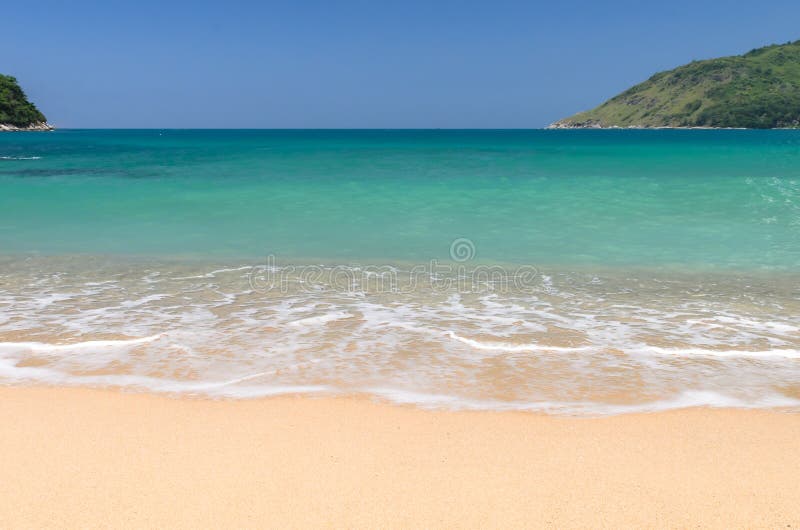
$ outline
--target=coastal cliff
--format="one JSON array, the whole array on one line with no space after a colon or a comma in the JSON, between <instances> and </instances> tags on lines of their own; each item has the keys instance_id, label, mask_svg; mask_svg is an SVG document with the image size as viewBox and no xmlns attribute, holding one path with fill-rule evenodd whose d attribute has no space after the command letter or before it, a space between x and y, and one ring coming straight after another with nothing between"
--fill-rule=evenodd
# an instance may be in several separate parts
<instances>
[{"instance_id":1,"label":"coastal cliff","mask_svg":"<svg viewBox=\"0 0 800 530\"><path fill-rule=\"evenodd\" d=\"M32 102L30 102L14 77L0 74L0 131L48 131L53 129L45 117Z\"/></svg>"},{"instance_id":2,"label":"coastal cliff","mask_svg":"<svg viewBox=\"0 0 800 530\"><path fill-rule=\"evenodd\" d=\"M594 109L558 121L547 127L552 129L643 128L800 128L800 41L780 45L775 45L753 50L743 55L692 62L672 70L656 74L646 81L627 90Z\"/></svg>"}]
</instances>

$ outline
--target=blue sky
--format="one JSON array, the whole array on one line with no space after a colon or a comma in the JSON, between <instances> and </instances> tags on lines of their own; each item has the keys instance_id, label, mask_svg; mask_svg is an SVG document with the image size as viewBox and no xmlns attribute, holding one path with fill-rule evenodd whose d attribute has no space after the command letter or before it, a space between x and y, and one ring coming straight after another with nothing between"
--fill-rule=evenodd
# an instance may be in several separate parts
<instances>
[{"instance_id":1,"label":"blue sky","mask_svg":"<svg viewBox=\"0 0 800 530\"><path fill-rule=\"evenodd\" d=\"M741 53L762 45L800 39L800 3L796 0L737 3L730 1L488 1L270 1L178 2L143 0L132 2L70 1L12 2L2 8L3 44L0 50L0 72L15 75L51 122L61 127L417 128L534 128L593 106L654 73L696 59Z\"/></svg>"}]
</instances>

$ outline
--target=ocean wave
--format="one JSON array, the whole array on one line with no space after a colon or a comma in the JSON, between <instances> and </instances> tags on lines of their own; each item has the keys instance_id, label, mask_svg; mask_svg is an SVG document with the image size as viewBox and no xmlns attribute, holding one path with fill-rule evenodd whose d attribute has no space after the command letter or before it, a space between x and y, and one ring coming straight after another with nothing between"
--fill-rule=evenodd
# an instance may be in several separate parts
<instances>
[{"instance_id":1,"label":"ocean wave","mask_svg":"<svg viewBox=\"0 0 800 530\"><path fill-rule=\"evenodd\" d=\"M568 347L550 346L539 344L506 344L498 342L494 342L480 341L463 337L452 331L446 331L445 335L455 340L480 350L507 352L556 352L561 353L585 351L590 348L585 346L577 347Z\"/></svg>"},{"instance_id":2,"label":"ocean wave","mask_svg":"<svg viewBox=\"0 0 800 530\"><path fill-rule=\"evenodd\" d=\"M151 336L131 339L111 340L94 340L64 344L56 344L37 342L0 342L0 353L27 351L38 354L47 353L77 353L88 350L98 350L120 348L126 348L151 342L159 339L163 335L160 334Z\"/></svg>"},{"instance_id":3,"label":"ocean wave","mask_svg":"<svg viewBox=\"0 0 800 530\"><path fill-rule=\"evenodd\" d=\"M346 311L337 311L335 312L309 317L289 322L288 325L295 327L311 326L323 324L339 320L353 318L353 314Z\"/></svg>"},{"instance_id":4,"label":"ocean wave","mask_svg":"<svg viewBox=\"0 0 800 530\"><path fill-rule=\"evenodd\" d=\"M463 411L515 411L590 417L640 413L648 413L699 407L720 408L800 410L800 399L774 393L769 393L749 399L719 392L703 390L686 390L665 398L631 403L605 402L601 400L511 400L485 399L453 394L430 393L390 387L350 387L342 388L332 385L296 384L292 385L270 384L253 385L245 383L271 374L259 373L228 380L216 381L190 381L135 375L74 375L47 368L15 366L0 357L0 378L8 384L39 384L78 387L105 388L122 388L135 391L229 399L254 399L286 395L367 396L402 405L413 405L425 409Z\"/></svg>"},{"instance_id":5,"label":"ocean wave","mask_svg":"<svg viewBox=\"0 0 800 530\"><path fill-rule=\"evenodd\" d=\"M652 346L644 346L646 347L631 348L631 351L640 352L679 357L699 356L725 358L775 358L800 359L800 350L796 349L776 349L752 351L742 350L723 350L703 348L668 348Z\"/></svg>"},{"instance_id":6,"label":"ocean wave","mask_svg":"<svg viewBox=\"0 0 800 530\"><path fill-rule=\"evenodd\" d=\"M78 258L54 262L44 258L4 262L0 295L0 384L46 384L129 388L135 390L244 399L286 393L362 393L397 402L457 409L524 410L571 414L610 414L695 406L792 407L800 393L800 303L790 291L750 279L731 285L726 281L706 281L699 296L684 295L697 287L695 279L670 283L603 276L600 281L549 274L547 289L531 294L418 291L396 294L298 290L254 292L246 278L248 266L236 264L133 263L127 260L118 266ZM640 290L622 289L635 283Z\"/></svg>"},{"instance_id":7,"label":"ocean wave","mask_svg":"<svg viewBox=\"0 0 800 530\"><path fill-rule=\"evenodd\" d=\"M695 390L688 390L665 399L629 404L623 404L594 401L512 401L471 399L452 395L423 393L385 388L370 388L366 392L398 404L416 405L423 408L486 411L523 411L562 415L601 416L609 415L656 412L699 407L755 409L761 408L786 409L795 409L800 407L800 400L776 394L765 395L754 400L745 400L718 392Z\"/></svg>"}]
</instances>

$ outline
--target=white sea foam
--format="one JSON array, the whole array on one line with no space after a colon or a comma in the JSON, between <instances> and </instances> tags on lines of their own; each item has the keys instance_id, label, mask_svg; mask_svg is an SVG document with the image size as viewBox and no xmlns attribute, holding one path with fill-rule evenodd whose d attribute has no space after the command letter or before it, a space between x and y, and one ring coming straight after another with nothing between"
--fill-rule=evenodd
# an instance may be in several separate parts
<instances>
[{"instance_id":1,"label":"white sea foam","mask_svg":"<svg viewBox=\"0 0 800 530\"><path fill-rule=\"evenodd\" d=\"M623 404L594 401L511 401L471 399L452 395L422 393L398 389L382 388L366 388L364 392L381 397L395 403L416 405L424 408L469 410L527 411L574 415L610 415L651 412L698 407L725 408L789 408L794 409L800 407L800 400L775 394L767 395L754 400L744 400L717 392L688 390L669 398L632 404Z\"/></svg>"},{"instance_id":2,"label":"white sea foam","mask_svg":"<svg viewBox=\"0 0 800 530\"><path fill-rule=\"evenodd\" d=\"M352 318L354 315L345 311L337 311L330 313L309 317L289 322L288 325L295 327L312 326L329 323L338 320Z\"/></svg>"},{"instance_id":3,"label":"white sea foam","mask_svg":"<svg viewBox=\"0 0 800 530\"><path fill-rule=\"evenodd\" d=\"M689 297L684 293L699 288L689 280L632 280L593 275L580 279L550 273L541 289L532 293L417 291L397 294L343 291L324 284L313 290L295 284L287 291L254 292L246 278L249 266L174 267L149 263L138 268L128 263L119 268L76 262L52 266L46 261L30 260L7 266L0 277L0 383L113 386L150 391L241 398L300 392L365 393L398 402L449 408L527 410L571 414L611 414L693 406L796 407L800 372L800 300L783 286L759 285L757 279L730 286L723 282ZM616 402L620 395L629 396L623 405Z\"/></svg>"},{"instance_id":4,"label":"white sea foam","mask_svg":"<svg viewBox=\"0 0 800 530\"><path fill-rule=\"evenodd\" d=\"M285 385L233 386L248 379L214 382L200 382L166 379L144 376L122 375L72 375L45 368L11 366L0 358L0 377L12 383L22 383L33 382L41 384L64 386L119 387L148 392L203 395L211 397L244 398L253 398L292 394L335 393L333 389L320 385Z\"/></svg>"},{"instance_id":5,"label":"white sea foam","mask_svg":"<svg viewBox=\"0 0 800 530\"><path fill-rule=\"evenodd\" d=\"M549 346L538 344L505 344L497 342L492 342L480 341L459 336L454 331L447 331L445 334L449 337L479 350L509 352L577 352L586 351L589 347L569 347Z\"/></svg>"},{"instance_id":6,"label":"white sea foam","mask_svg":"<svg viewBox=\"0 0 800 530\"><path fill-rule=\"evenodd\" d=\"M152 336L132 339L116 340L94 340L64 344L55 344L36 342L0 342L0 353L26 351L38 354L45 353L79 353L86 350L92 350L111 349L123 347L124 348L148 343L159 339L161 334Z\"/></svg>"},{"instance_id":7,"label":"white sea foam","mask_svg":"<svg viewBox=\"0 0 800 530\"><path fill-rule=\"evenodd\" d=\"M678 357L695 356L699 356L725 358L729 357L734 358L763 358L767 359L772 358L800 359L800 350L794 349L775 349L755 351L737 350L719 350L703 348L668 348L652 346L647 346L638 348L632 348L629 350L649 353L653 353Z\"/></svg>"},{"instance_id":8,"label":"white sea foam","mask_svg":"<svg viewBox=\"0 0 800 530\"><path fill-rule=\"evenodd\" d=\"M230 272L248 271L253 269L253 266L246 266L231 268L226 268L216 269L209 272L198 275L185 276L175 277L174 280L201 279L206 279L213 278L220 274Z\"/></svg>"}]
</instances>

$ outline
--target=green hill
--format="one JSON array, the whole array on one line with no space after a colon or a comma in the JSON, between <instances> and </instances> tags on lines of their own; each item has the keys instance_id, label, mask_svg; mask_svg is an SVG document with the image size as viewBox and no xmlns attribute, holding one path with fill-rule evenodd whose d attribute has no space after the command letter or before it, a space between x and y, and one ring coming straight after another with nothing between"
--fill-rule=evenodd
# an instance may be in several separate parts
<instances>
[{"instance_id":1,"label":"green hill","mask_svg":"<svg viewBox=\"0 0 800 530\"><path fill-rule=\"evenodd\" d=\"M595 128L622 127L641 128L664 127L757 128L800 128L800 41L780 45L774 45L753 50L744 55L697 61L653 76L646 81L627 90L592 110L553 123L550 128Z\"/></svg>"},{"instance_id":2,"label":"green hill","mask_svg":"<svg viewBox=\"0 0 800 530\"><path fill-rule=\"evenodd\" d=\"M46 118L36 107L33 103L29 102L23 91L14 77L4 75L0 74L0 128L6 129L11 128L50 128L46 124Z\"/></svg>"}]
</instances>

